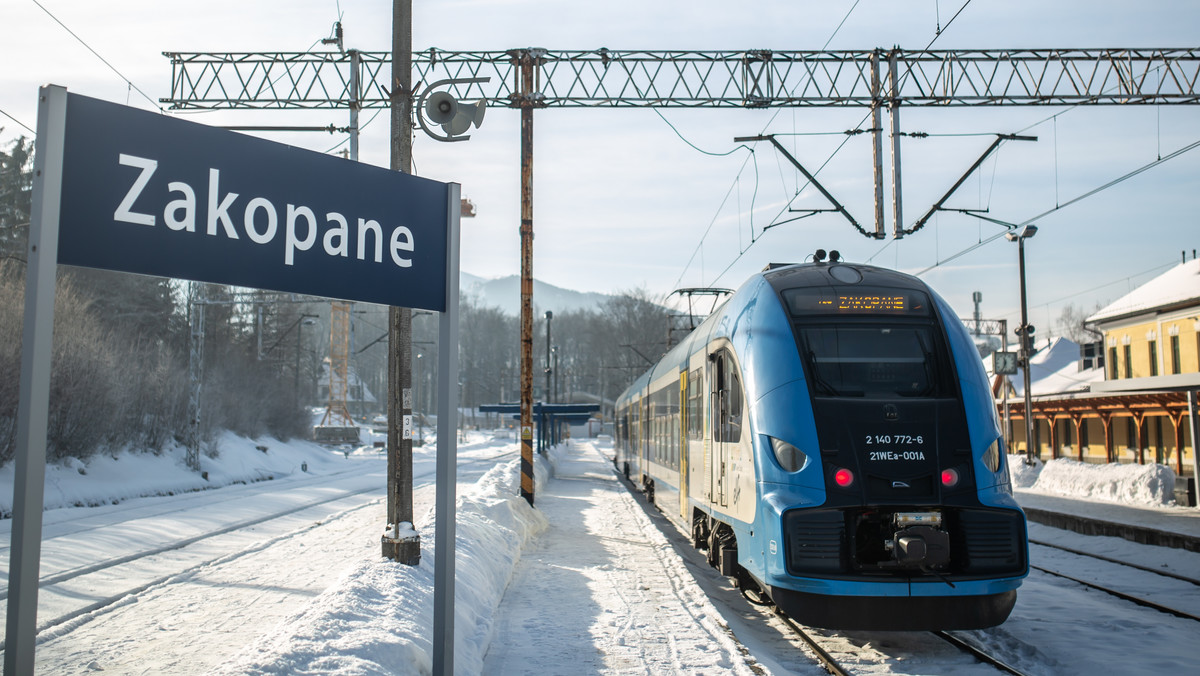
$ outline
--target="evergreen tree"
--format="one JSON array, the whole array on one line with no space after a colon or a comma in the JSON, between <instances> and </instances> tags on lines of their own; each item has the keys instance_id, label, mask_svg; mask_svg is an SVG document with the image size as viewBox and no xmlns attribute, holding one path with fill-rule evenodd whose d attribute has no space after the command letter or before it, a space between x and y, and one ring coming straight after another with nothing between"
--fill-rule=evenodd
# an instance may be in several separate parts
<instances>
[{"instance_id":1,"label":"evergreen tree","mask_svg":"<svg viewBox=\"0 0 1200 676\"><path fill-rule=\"evenodd\" d=\"M28 237L32 192L32 175L33 143L22 136L15 140L6 152L0 148L0 260L13 257L24 261L25 254L24 249Z\"/></svg>"}]
</instances>

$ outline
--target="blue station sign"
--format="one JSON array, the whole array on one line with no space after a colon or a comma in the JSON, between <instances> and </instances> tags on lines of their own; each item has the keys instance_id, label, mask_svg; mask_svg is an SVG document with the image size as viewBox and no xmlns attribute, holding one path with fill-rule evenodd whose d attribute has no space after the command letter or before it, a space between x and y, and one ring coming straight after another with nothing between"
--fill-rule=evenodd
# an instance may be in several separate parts
<instances>
[{"instance_id":1,"label":"blue station sign","mask_svg":"<svg viewBox=\"0 0 1200 676\"><path fill-rule=\"evenodd\" d=\"M439 311L446 310L447 229L451 211L447 184L74 94L67 94L58 263Z\"/></svg>"}]
</instances>

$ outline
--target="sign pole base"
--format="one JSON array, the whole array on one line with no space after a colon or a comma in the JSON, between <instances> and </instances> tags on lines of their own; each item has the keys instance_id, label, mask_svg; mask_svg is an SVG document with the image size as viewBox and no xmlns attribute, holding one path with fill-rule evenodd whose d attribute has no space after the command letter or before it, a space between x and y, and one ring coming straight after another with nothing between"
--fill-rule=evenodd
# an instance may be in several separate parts
<instances>
[{"instance_id":1,"label":"sign pole base","mask_svg":"<svg viewBox=\"0 0 1200 676\"><path fill-rule=\"evenodd\" d=\"M419 565L421 553L419 534L411 537L394 538L385 534L381 539L382 555L387 559L407 565L414 566Z\"/></svg>"}]
</instances>

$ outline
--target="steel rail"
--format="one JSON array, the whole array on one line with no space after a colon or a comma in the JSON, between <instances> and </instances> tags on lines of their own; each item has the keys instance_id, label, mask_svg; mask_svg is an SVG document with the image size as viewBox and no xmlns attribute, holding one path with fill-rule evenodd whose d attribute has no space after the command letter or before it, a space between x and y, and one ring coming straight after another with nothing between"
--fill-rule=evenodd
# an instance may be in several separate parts
<instances>
[{"instance_id":1,"label":"steel rail","mask_svg":"<svg viewBox=\"0 0 1200 676\"><path fill-rule=\"evenodd\" d=\"M851 672L847 671L835 658L817 643L815 639L793 620L781 611L776 606L774 610L775 615L797 635L814 652L824 668L831 674L835 676L850 676Z\"/></svg>"},{"instance_id":2,"label":"steel rail","mask_svg":"<svg viewBox=\"0 0 1200 676\"><path fill-rule=\"evenodd\" d=\"M90 621L95 618L98 611L117 605L135 595L177 579L181 579L199 570L215 564L225 563L262 550L271 545L295 536L299 533L313 529L328 523L329 519L312 523L300 529L281 534L238 551L202 561L184 569L172 572L130 589L127 589L55 618L41 622L37 628L38 644L62 635L63 631L49 635L45 634L50 630L76 620ZM338 518L381 502L379 498L348 509L329 518ZM0 640L0 650L4 647L5 641ZM72 631L78 625L73 625L66 631Z\"/></svg>"},{"instance_id":3,"label":"steel rail","mask_svg":"<svg viewBox=\"0 0 1200 676\"><path fill-rule=\"evenodd\" d=\"M191 537L174 541L161 546L102 561L82 567L67 570L41 578L39 582L39 587L48 587L78 577L128 563L140 559L181 549L204 540L244 529L328 503L349 498L372 491L378 491L377 486L345 492L335 496L305 503L282 511L237 522L221 528ZM7 589L0 591L0 599L5 599L9 593Z\"/></svg>"},{"instance_id":4,"label":"steel rail","mask_svg":"<svg viewBox=\"0 0 1200 676\"><path fill-rule=\"evenodd\" d=\"M1115 590L1068 575L1038 566L1030 565L1032 569L1075 582L1086 587L1100 591L1129 602L1181 618L1200 622L1200 617L1181 611L1138 597Z\"/></svg>"},{"instance_id":5,"label":"steel rail","mask_svg":"<svg viewBox=\"0 0 1200 676\"><path fill-rule=\"evenodd\" d=\"M1136 569L1200 586L1200 580L1172 572L1117 559L1064 546L1030 539L1029 543L1056 549L1080 556L1092 558Z\"/></svg>"},{"instance_id":6,"label":"steel rail","mask_svg":"<svg viewBox=\"0 0 1200 676\"><path fill-rule=\"evenodd\" d=\"M331 519L343 517L357 511L381 503L382 497L350 508L304 527L275 536L242 549L198 562L184 569L171 572L130 589L124 590L58 617L41 622L37 628L38 644L61 635L61 631L51 636L43 636L45 632L73 621L90 616L102 610L119 604L126 599L211 565L228 562L261 550L268 546L325 524ZM129 556L111 560L98 565L44 578L40 582L40 586L45 587L141 558L181 548L195 542L267 521L330 502L348 498L379 489L369 488L344 493L338 496L310 503L260 518L246 521L186 540L176 542L155 550L148 550ZM458 465L468 465L494 461L505 456L516 454L514 450L508 450L486 458L459 459ZM423 478L433 475L431 470L414 478ZM0 639L0 650L4 649L5 641Z\"/></svg>"},{"instance_id":7,"label":"steel rail","mask_svg":"<svg viewBox=\"0 0 1200 676\"><path fill-rule=\"evenodd\" d=\"M978 647L956 636L945 631L934 631L933 634L939 638L970 654L979 660L1009 674L1016 676L1025 676L1024 673L994 656L987 653Z\"/></svg>"}]
</instances>

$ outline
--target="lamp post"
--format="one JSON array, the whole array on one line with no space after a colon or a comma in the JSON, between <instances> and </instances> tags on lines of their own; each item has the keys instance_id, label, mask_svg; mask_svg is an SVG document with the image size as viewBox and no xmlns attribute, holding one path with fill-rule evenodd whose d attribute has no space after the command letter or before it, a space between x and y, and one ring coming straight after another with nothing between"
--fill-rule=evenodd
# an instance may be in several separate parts
<instances>
[{"instance_id":1,"label":"lamp post","mask_svg":"<svg viewBox=\"0 0 1200 676\"><path fill-rule=\"evenodd\" d=\"M1023 374L1026 442L1026 463L1032 465L1034 454L1033 416L1031 398L1030 358L1033 346L1032 341L1034 329L1028 322L1024 244L1025 240L1034 236L1037 231L1037 226L1030 224L1006 234L1007 240L1018 242L1021 315L1021 325L1015 330L1020 338L1018 358Z\"/></svg>"},{"instance_id":2,"label":"lamp post","mask_svg":"<svg viewBox=\"0 0 1200 676\"><path fill-rule=\"evenodd\" d=\"M300 356L302 345L302 330L304 326L311 326L317 323L318 316L313 314L302 314L296 324L297 334L296 359L294 377L294 408L300 408L300 382L299 378L300 370Z\"/></svg>"},{"instance_id":3,"label":"lamp post","mask_svg":"<svg viewBox=\"0 0 1200 676\"><path fill-rule=\"evenodd\" d=\"M546 361L545 372L546 384L543 398L546 403L552 403L551 390L552 367L551 328L551 324L553 316L552 311L545 311L546 327Z\"/></svg>"}]
</instances>

